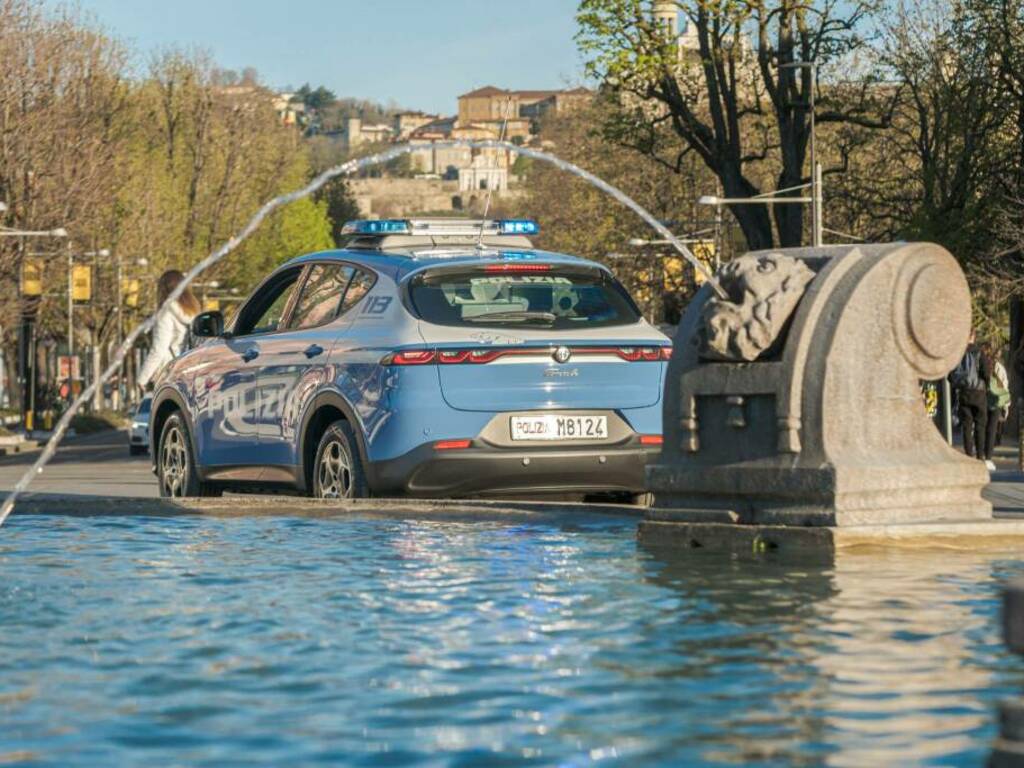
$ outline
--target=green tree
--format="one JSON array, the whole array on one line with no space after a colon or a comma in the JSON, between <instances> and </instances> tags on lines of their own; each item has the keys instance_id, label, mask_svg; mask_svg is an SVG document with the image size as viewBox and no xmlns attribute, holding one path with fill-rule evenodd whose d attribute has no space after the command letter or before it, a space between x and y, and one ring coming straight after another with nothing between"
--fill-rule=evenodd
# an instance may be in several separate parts
<instances>
[{"instance_id":1,"label":"green tree","mask_svg":"<svg viewBox=\"0 0 1024 768\"><path fill-rule=\"evenodd\" d=\"M298 89L295 95L297 99L309 109L320 110L332 104L336 101L336 96L332 91L323 86L319 86L314 89L307 83Z\"/></svg>"},{"instance_id":2,"label":"green tree","mask_svg":"<svg viewBox=\"0 0 1024 768\"><path fill-rule=\"evenodd\" d=\"M330 223L330 231L333 242L338 246L342 246L347 238L340 233L345 223L360 217L360 211L347 180L343 178L336 178L323 187L318 197L326 207L325 211Z\"/></svg>"}]
</instances>

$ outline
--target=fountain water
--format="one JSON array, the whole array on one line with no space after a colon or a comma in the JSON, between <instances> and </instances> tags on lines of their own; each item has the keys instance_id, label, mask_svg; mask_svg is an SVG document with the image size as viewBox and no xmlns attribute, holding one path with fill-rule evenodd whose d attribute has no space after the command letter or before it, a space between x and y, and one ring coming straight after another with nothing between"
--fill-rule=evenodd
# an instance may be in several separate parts
<instances>
[{"instance_id":1,"label":"fountain water","mask_svg":"<svg viewBox=\"0 0 1024 768\"><path fill-rule=\"evenodd\" d=\"M58 422L51 437L38 458L19 480L0 508L0 527L10 514L19 496L26 491L36 475L40 474L53 456L71 421L85 403L89 402L95 390L114 375L139 336L151 328L160 314L181 295L197 276L233 251L258 228L270 213L282 206L309 196L334 178L350 174L365 168L385 163L416 149L413 145L403 144L373 155L352 160L326 170L301 189L274 198L263 205L240 232L217 250L192 267L161 307L131 332L117 349L108 367L74 401ZM651 214L619 189L574 164L545 152L515 145L509 142L488 140L451 140L435 143L436 148L468 147L474 149L502 149L548 163L582 178L632 210L652 227L701 273L714 291L725 298L715 277L676 236Z\"/></svg>"}]
</instances>

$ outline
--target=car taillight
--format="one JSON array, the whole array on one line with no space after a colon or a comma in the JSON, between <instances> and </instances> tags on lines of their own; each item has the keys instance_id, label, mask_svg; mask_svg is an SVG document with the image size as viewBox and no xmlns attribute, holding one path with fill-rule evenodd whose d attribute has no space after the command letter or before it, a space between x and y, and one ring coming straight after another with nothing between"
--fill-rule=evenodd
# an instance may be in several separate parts
<instances>
[{"instance_id":1,"label":"car taillight","mask_svg":"<svg viewBox=\"0 0 1024 768\"><path fill-rule=\"evenodd\" d=\"M663 445L663 435L643 435L639 438L642 445L653 446L659 446Z\"/></svg>"},{"instance_id":2,"label":"car taillight","mask_svg":"<svg viewBox=\"0 0 1024 768\"><path fill-rule=\"evenodd\" d=\"M595 347L585 348L571 348L574 356L591 354L615 355L628 362L650 362L666 360L671 356L671 347Z\"/></svg>"},{"instance_id":3,"label":"car taillight","mask_svg":"<svg viewBox=\"0 0 1024 768\"><path fill-rule=\"evenodd\" d=\"M387 355L381 359L381 365L406 366L432 364L450 365L469 364L486 364L502 358L520 356L550 356L555 347L527 347L499 348L485 347L483 348L460 348L403 350ZM652 362L668 360L671 356L671 347L569 347L572 357L580 357L601 355L616 356L628 362Z\"/></svg>"},{"instance_id":4,"label":"car taillight","mask_svg":"<svg viewBox=\"0 0 1024 768\"><path fill-rule=\"evenodd\" d=\"M418 350L404 350L395 352L385 356L380 362L383 365L409 366L430 364L436 361L436 350Z\"/></svg>"},{"instance_id":5,"label":"car taillight","mask_svg":"<svg viewBox=\"0 0 1024 768\"><path fill-rule=\"evenodd\" d=\"M551 265L545 264L519 263L511 263L503 264L491 264L484 267L484 271L490 273L531 273L548 272L552 269Z\"/></svg>"},{"instance_id":6,"label":"car taillight","mask_svg":"<svg viewBox=\"0 0 1024 768\"><path fill-rule=\"evenodd\" d=\"M660 348L656 347L623 347L616 350L617 354L623 359L629 362L646 361L659 361L663 358Z\"/></svg>"},{"instance_id":7,"label":"car taillight","mask_svg":"<svg viewBox=\"0 0 1024 768\"><path fill-rule=\"evenodd\" d=\"M472 441L469 439L458 439L454 440L443 440L434 443L434 449L438 451L457 450L465 449L470 447Z\"/></svg>"}]
</instances>

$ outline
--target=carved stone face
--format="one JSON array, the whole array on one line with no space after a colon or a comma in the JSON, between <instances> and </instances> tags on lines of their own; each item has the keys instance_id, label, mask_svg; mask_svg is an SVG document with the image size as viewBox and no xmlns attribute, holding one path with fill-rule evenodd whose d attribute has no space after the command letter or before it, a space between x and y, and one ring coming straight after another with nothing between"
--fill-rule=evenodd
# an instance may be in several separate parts
<instances>
[{"instance_id":1,"label":"carved stone face","mask_svg":"<svg viewBox=\"0 0 1024 768\"><path fill-rule=\"evenodd\" d=\"M701 356L707 359L749 363L764 354L778 339L815 273L803 261L777 253L763 254L747 254L728 263L719 274L719 282L730 299L711 298L703 307L700 346Z\"/></svg>"}]
</instances>

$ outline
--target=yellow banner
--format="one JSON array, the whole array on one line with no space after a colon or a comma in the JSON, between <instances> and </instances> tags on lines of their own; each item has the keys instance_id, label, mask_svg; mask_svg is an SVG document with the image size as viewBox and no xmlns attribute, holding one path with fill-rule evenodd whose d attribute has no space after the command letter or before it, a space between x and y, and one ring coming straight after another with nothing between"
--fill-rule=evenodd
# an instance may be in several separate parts
<instances>
[{"instance_id":1,"label":"yellow banner","mask_svg":"<svg viewBox=\"0 0 1024 768\"><path fill-rule=\"evenodd\" d=\"M22 262L21 279L21 295L27 297L37 297L42 295L42 281L43 263L39 259L27 259Z\"/></svg>"},{"instance_id":2,"label":"yellow banner","mask_svg":"<svg viewBox=\"0 0 1024 768\"><path fill-rule=\"evenodd\" d=\"M75 265L72 269L72 297L74 301L87 302L91 300L92 275L91 267L87 265Z\"/></svg>"},{"instance_id":3,"label":"yellow banner","mask_svg":"<svg viewBox=\"0 0 1024 768\"><path fill-rule=\"evenodd\" d=\"M124 278L121 285L123 306L130 308L137 308L139 305L140 280L135 278Z\"/></svg>"}]
</instances>

